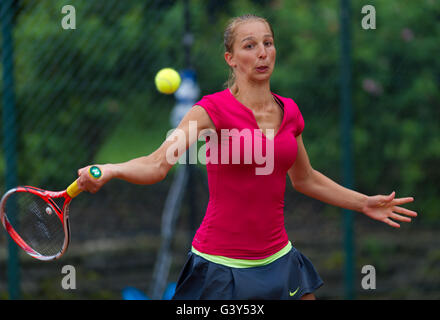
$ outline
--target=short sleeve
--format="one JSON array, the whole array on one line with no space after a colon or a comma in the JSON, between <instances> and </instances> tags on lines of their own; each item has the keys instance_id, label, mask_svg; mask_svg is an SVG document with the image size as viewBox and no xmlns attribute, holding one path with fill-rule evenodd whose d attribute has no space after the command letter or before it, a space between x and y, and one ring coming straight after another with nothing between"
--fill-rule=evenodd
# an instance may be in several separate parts
<instances>
[{"instance_id":1,"label":"short sleeve","mask_svg":"<svg viewBox=\"0 0 440 320\"><path fill-rule=\"evenodd\" d=\"M294 133L295 137L299 136L303 131L305 125L303 117L298 107L294 101L295 119L295 126Z\"/></svg>"},{"instance_id":2,"label":"short sleeve","mask_svg":"<svg viewBox=\"0 0 440 320\"><path fill-rule=\"evenodd\" d=\"M195 107L197 105L203 107L208 114L215 126L218 131L220 127L221 129L221 114L219 109L217 105L213 103L213 101L208 97L204 96L201 100L194 104Z\"/></svg>"}]
</instances>

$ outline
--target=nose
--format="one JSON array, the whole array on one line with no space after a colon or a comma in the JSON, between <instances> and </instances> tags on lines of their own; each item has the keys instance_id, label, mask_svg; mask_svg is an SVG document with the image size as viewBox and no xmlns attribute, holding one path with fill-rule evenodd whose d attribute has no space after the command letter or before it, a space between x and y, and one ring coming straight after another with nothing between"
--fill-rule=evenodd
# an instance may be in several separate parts
<instances>
[{"instance_id":1,"label":"nose","mask_svg":"<svg viewBox=\"0 0 440 320\"><path fill-rule=\"evenodd\" d=\"M265 44L263 44L259 46L258 57L262 59L265 59L267 57L267 53L266 48L264 45Z\"/></svg>"}]
</instances>

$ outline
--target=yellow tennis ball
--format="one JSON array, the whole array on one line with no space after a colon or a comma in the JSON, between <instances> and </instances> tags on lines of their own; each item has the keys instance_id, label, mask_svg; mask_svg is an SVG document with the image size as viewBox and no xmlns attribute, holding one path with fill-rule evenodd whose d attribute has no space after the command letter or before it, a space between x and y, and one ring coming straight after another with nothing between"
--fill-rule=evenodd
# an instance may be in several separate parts
<instances>
[{"instance_id":1,"label":"yellow tennis ball","mask_svg":"<svg viewBox=\"0 0 440 320\"><path fill-rule=\"evenodd\" d=\"M156 74L155 78L155 82L157 90L162 93L167 94L171 94L175 92L179 87L181 82L181 80L180 76L178 72L171 68L166 68L162 69Z\"/></svg>"}]
</instances>

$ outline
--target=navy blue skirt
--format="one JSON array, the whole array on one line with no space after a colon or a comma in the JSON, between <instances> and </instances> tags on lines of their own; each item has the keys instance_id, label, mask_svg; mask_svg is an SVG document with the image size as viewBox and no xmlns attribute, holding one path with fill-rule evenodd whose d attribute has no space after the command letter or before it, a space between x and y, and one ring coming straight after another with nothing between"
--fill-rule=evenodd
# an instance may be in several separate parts
<instances>
[{"instance_id":1,"label":"navy blue skirt","mask_svg":"<svg viewBox=\"0 0 440 320\"><path fill-rule=\"evenodd\" d=\"M188 258L178 280L174 297L175 300L276 300L299 299L304 295L313 292L323 285L322 280L309 259L293 247L288 253L271 263L263 266L246 268L236 268L226 266L209 261L192 252L188 252Z\"/></svg>"}]
</instances>

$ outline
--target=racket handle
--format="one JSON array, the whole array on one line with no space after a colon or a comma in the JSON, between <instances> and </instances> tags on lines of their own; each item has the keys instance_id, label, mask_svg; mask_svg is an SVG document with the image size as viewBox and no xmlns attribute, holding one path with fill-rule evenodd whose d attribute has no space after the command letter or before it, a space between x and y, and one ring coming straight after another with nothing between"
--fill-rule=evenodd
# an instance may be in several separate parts
<instances>
[{"instance_id":1,"label":"racket handle","mask_svg":"<svg viewBox=\"0 0 440 320\"><path fill-rule=\"evenodd\" d=\"M79 180L75 180L67 189L66 191L68 195L72 198L74 198L80 194L83 190L81 190L78 186L77 181ZM89 174L92 178L97 179L99 179L102 175L102 173L98 166L91 166L89 170Z\"/></svg>"},{"instance_id":2,"label":"racket handle","mask_svg":"<svg viewBox=\"0 0 440 320\"><path fill-rule=\"evenodd\" d=\"M74 198L79 195L82 191L83 190L79 189L77 182L77 180L75 180L67 189L66 191L68 195L72 198Z\"/></svg>"}]
</instances>

